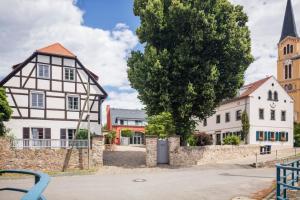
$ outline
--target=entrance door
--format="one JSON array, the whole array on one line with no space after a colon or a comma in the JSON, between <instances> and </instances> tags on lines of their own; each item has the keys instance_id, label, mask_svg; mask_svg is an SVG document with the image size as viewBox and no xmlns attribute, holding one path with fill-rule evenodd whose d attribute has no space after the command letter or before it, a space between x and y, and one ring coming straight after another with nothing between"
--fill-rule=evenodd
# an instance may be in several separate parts
<instances>
[{"instance_id":1,"label":"entrance door","mask_svg":"<svg viewBox=\"0 0 300 200\"><path fill-rule=\"evenodd\" d=\"M157 163L160 164L168 164L169 162L169 158L168 154L169 156L168 149L168 140L166 139L160 139L158 140L157 149Z\"/></svg>"},{"instance_id":2,"label":"entrance door","mask_svg":"<svg viewBox=\"0 0 300 200\"><path fill-rule=\"evenodd\" d=\"M216 145L221 145L221 133L217 133L216 136Z\"/></svg>"},{"instance_id":3,"label":"entrance door","mask_svg":"<svg viewBox=\"0 0 300 200\"><path fill-rule=\"evenodd\" d=\"M135 145L140 145L144 144L143 140L144 136L144 134L139 132L135 132L134 134L130 139L130 144Z\"/></svg>"}]
</instances>

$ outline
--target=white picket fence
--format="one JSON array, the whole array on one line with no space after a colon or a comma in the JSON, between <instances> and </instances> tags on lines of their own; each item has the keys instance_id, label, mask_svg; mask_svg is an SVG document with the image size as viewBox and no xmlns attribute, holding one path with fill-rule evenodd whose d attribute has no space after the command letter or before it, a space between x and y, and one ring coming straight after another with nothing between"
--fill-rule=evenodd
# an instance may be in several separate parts
<instances>
[{"instance_id":1,"label":"white picket fence","mask_svg":"<svg viewBox=\"0 0 300 200\"><path fill-rule=\"evenodd\" d=\"M38 148L36 149L45 148L71 148L73 144L74 149L75 148L88 148L88 140L75 140L57 139L16 139L12 141L12 146L17 149L30 148Z\"/></svg>"}]
</instances>

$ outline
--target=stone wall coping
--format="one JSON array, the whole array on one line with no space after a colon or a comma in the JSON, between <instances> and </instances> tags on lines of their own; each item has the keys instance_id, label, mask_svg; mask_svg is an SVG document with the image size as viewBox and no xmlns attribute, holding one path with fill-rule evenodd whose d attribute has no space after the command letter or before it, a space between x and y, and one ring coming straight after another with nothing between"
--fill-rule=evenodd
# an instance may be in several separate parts
<instances>
[{"instance_id":1,"label":"stone wall coping","mask_svg":"<svg viewBox=\"0 0 300 200\"><path fill-rule=\"evenodd\" d=\"M145 135L146 138L158 138L158 136L154 135Z\"/></svg>"}]
</instances>

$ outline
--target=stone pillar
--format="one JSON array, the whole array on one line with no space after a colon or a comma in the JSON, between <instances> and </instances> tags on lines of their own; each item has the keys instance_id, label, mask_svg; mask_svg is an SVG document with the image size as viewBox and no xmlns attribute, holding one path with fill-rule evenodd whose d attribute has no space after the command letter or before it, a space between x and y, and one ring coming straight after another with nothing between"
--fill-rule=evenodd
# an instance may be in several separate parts
<instances>
[{"instance_id":1,"label":"stone pillar","mask_svg":"<svg viewBox=\"0 0 300 200\"><path fill-rule=\"evenodd\" d=\"M173 166L177 165L177 160L178 160L176 156L178 155L178 151L180 147L180 136L172 136L168 138L169 154L169 163L172 167Z\"/></svg>"},{"instance_id":2,"label":"stone pillar","mask_svg":"<svg viewBox=\"0 0 300 200\"><path fill-rule=\"evenodd\" d=\"M101 135L97 135L92 137L92 142L91 157L91 166L93 167L102 166L103 164L103 159L104 141L104 137Z\"/></svg>"},{"instance_id":3,"label":"stone pillar","mask_svg":"<svg viewBox=\"0 0 300 200\"><path fill-rule=\"evenodd\" d=\"M158 137L156 136L146 136L146 166L150 167L154 167L157 166L157 149Z\"/></svg>"}]
</instances>

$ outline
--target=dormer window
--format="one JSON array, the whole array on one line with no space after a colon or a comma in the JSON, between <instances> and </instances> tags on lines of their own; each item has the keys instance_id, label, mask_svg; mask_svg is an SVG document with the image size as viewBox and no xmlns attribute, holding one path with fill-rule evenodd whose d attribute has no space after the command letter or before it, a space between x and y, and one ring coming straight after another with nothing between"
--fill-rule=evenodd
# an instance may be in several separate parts
<instances>
[{"instance_id":1,"label":"dormer window","mask_svg":"<svg viewBox=\"0 0 300 200\"><path fill-rule=\"evenodd\" d=\"M272 96L272 91L269 90L268 95L268 100L272 100L273 99Z\"/></svg>"},{"instance_id":2,"label":"dormer window","mask_svg":"<svg viewBox=\"0 0 300 200\"><path fill-rule=\"evenodd\" d=\"M41 78L49 78L49 65L41 64L39 64L38 67L38 77Z\"/></svg>"}]
</instances>

